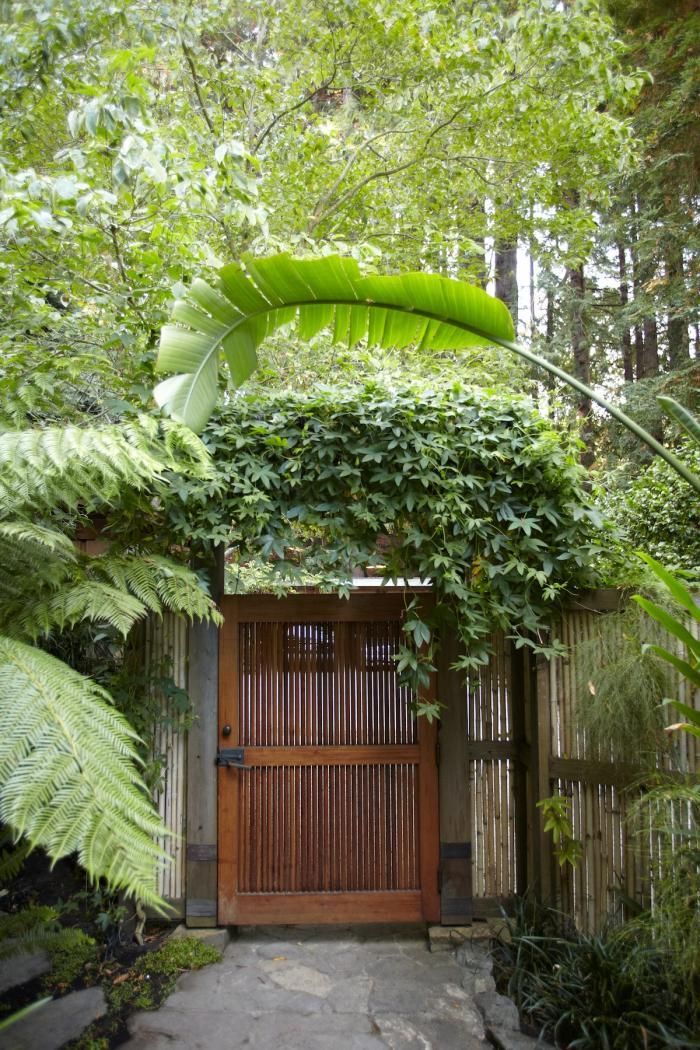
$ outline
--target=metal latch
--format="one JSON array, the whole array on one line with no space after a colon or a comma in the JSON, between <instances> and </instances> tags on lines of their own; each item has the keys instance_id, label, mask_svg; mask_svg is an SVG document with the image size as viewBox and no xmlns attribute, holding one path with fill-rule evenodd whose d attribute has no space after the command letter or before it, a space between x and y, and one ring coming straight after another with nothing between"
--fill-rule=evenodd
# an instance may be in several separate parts
<instances>
[{"instance_id":1,"label":"metal latch","mask_svg":"<svg viewBox=\"0 0 700 1050\"><path fill-rule=\"evenodd\" d=\"M244 748L222 748L217 751L216 766L244 769L251 768L244 765Z\"/></svg>"}]
</instances>

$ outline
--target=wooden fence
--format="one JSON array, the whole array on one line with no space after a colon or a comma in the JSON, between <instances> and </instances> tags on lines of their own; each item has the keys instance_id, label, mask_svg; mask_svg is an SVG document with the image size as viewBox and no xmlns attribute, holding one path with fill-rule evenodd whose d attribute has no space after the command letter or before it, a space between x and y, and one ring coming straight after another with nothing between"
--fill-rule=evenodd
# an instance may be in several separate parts
<instances>
[{"instance_id":1,"label":"wooden fence","mask_svg":"<svg viewBox=\"0 0 700 1050\"><path fill-rule=\"evenodd\" d=\"M631 832L626 816L635 796L631 786L640 772L593 753L575 718L576 646L601 628L617 630L619 621L607 617L619 604L616 592L594 592L563 613L555 631L570 649L570 655L549 662L514 649L502 636L494 636L494 658L468 684L449 667L457 655L453 640L445 640L438 679L439 699L446 704L440 731L440 812L442 921L450 925L494 912L531 886L570 914L582 930L595 930L610 911L620 910L624 894L646 904L651 900L659 867L658 844L651 833L643 840ZM200 775L187 777L187 754L209 774L216 746L215 680L209 681L216 663L193 629L167 614L162 622L149 624L143 645L149 667L167 661L176 684L190 688L197 707L196 681L206 681L207 696L200 699L188 745L173 721L160 728L157 749L168 756L162 788L157 799L160 812L176 835L166 844L175 862L161 874L160 891L181 910L186 895L192 925L215 922L215 914L205 900L215 891L199 887L210 882L216 853L215 832L202 816L206 802ZM583 844L583 857L576 869L560 868L553 860L551 837L544 833L537 800L559 792L570 799L574 832ZM677 766L695 776L700 768L700 743L685 735L679 739ZM688 703L694 699L681 691L677 694Z\"/></svg>"},{"instance_id":2,"label":"wooden fence","mask_svg":"<svg viewBox=\"0 0 700 1050\"><path fill-rule=\"evenodd\" d=\"M661 872L660 844L651 830L645 835L631 828L629 810L639 796L639 783L648 769L630 767L594 751L576 720L577 645L590 641L603 625L606 632L622 630L619 620L609 614L619 606L617 592L603 591L589 594L561 615L554 632L568 648L568 656L549 661L516 651L500 636L494 636L492 661L466 685L447 667L454 653L447 653L441 669L441 697L449 705L442 722L442 736L452 740L440 766L445 788L441 794L441 839L443 843L443 915L460 922L482 915L491 915L530 886L573 918L580 930L597 930L609 913L624 915L626 898L647 905L653 900L654 882ZM583 857L575 869L555 862L551 837L545 833L536 801L555 794L569 798L574 835L583 843ZM673 756L673 768L696 776L700 767L700 743L682 733ZM466 788L460 792L452 768L459 764L468 770ZM674 695L693 703L682 682Z\"/></svg>"},{"instance_id":3,"label":"wooden fence","mask_svg":"<svg viewBox=\"0 0 700 1050\"><path fill-rule=\"evenodd\" d=\"M160 816L173 834L158 843L172 858L172 862L160 868L158 879L158 892L172 904L178 914L183 912L185 893L186 779L187 774L186 735L182 730L182 715L164 695L160 695L163 717L156 727L154 752L163 762L161 783L155 799ZM166 612L162 618L149 618L142 629L139 641L144 663L144 670L154 678L169 677L178 688L187 689L187 664L188 629L185 620Z\"/></svg>"}]
</instances>

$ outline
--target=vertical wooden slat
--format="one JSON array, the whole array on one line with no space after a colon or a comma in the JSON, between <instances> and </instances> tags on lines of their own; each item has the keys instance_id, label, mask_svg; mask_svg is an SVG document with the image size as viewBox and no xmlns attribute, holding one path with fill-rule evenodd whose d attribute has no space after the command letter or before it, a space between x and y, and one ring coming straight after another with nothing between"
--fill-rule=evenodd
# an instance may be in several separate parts
<instances>
[{"instance_id":1,"label":"vertical wooden slat","mask_svg":"<svg viewBox=\"0 0 700 1050\"><path fill-rule=\"evenodd\" d=\"M232 907L234 902L229 895L236 892L238 885L239 844L233 830L238 828L237 819L239 808L239 775L235 770L219 767L219 805L218 866L220 902L224 907ZM228 609L221 632L219 671L219 739L238 743L240 739L240 705L239 700L240 678L239 624L233 606ZM230 739L223 736L223 728L226 724L231 727Z\"/></svg>"}]
</instances>

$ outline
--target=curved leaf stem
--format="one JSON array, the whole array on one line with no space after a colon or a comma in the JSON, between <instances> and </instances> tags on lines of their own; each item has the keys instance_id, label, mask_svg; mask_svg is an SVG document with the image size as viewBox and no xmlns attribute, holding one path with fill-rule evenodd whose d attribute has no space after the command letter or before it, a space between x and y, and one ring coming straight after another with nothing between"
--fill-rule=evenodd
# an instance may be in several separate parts
<instances>
[{"instance_id":1,"label":"curved leaf stem","mask_svg":"<svg viewBox=\"0 0 700 1050\"><path fill-rule=\"evenodd\" d=\"M624 412L599 395L594 390L554 364L516 343L491 337L491 341L496 344L512 351L537 366L546 370L585 396L591 399L636 436L656 454L662 458L679 474L688 482L695 491L700 492L700 478L691 471L682 461Z\"/></svg>"}]
</instances>

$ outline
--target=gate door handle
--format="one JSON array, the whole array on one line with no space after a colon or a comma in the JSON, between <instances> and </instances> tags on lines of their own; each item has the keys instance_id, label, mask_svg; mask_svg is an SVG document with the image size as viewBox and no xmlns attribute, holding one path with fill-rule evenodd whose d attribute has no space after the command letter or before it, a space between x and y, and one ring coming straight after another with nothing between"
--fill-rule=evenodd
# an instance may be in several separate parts
<instances>
[{"instance_id":1,"label":"gate door handle","mask_svg":"<svg viewBox=\"0 0 700 1050\"><path fill-rule=\"evenodd\" d=\"M251 767L244 764L244 748L220 748L217 752L216 765L222 767L242 769L250 769Z\"/></svg>"}]
</instances>

